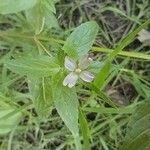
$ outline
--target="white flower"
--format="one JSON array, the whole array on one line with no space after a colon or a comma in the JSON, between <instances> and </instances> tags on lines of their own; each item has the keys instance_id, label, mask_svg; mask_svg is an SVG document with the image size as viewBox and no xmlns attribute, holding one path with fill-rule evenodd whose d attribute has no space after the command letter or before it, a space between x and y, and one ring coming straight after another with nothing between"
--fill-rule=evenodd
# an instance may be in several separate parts
<instances>
[{"instance_id":1,"label":"white flower","mask_svg":"<svg viewBox=\"0 0 150 150\"><path fill-rule=\"evenodd\" d=\"M64 65L66 69L70 71L70 72L65 78L63 81L63 85L66 86L70 87L69 88L73 87L76 83L79 77L86 82L92 82L94 78L94 75L88 71L86 70L89 66L92 60L92 59L87 56L89 55L86 55L82 57L81 58L78 62L76 62L72 59L67 56L66 55Z\"/></svg>"},{"instance_id":2,"label":"white flower","mask_svg":"<svg viewBox=\"0 0 150 150\"><path fill-rule=\"evenodd\" d=\"M142 29L144 30L142 30L137 34L140 35L136 38L141 42L146 46L150 46L150 32L146 30Z\"/></svg>"}]
</instances>

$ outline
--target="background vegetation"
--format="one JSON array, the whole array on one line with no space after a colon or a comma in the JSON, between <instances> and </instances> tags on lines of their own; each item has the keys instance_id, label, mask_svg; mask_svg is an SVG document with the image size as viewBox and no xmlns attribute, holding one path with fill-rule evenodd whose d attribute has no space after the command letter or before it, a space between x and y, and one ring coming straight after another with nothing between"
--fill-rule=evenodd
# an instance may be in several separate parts
<instances>
[{"instance_id":1,"label":"background vegetation","mask_svg":"<svg viewBox=\"0 0 150 150\"><path fill-rule=\"evenodd\" d=\"M74 0L6 0L0 0L0 150L73 150L77 149L94 150L149 150L150 144L150 84L150 56L149 45L150 37L149 33L144 35L142 40L137 39L138 34L143 35L142 28L148 31L150 22L150 5L149 0ZM82 36L83 41L78 41L77 46L84 49L94 61L91 71L96 75L94 82L89 84L79 81L77 85L71 89L61 86L62 80L66 74L64 67L64 58L66 54L72 56L72 51L79 53L73 46L71 40L65 41L72 33L76 33L72 37L75 42ZM83 28L87 25L84 31L88 30L88 34L83 34ZM90 43L87 47L82 44L88 41ZM90 24L81 24L86 22ZM93 44L93 47L89 46Z\"/></svg>"}]
</instances>

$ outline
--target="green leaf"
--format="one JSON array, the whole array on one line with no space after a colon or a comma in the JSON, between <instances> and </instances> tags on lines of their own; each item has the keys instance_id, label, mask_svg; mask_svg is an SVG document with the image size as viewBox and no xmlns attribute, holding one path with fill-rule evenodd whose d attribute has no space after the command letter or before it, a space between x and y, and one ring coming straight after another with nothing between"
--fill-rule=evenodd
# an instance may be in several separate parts
<instances>
[{"instance_id":1,"label":"green leaf","mask_svg":"<svg viewBox=\"0 0 150 150\"><path fill-rule=\"evenodd\" d=\"M94 81L94 85L100 89L103 87L104 83L108 76L109 76L111 67L111 63L107 62L109 63L105 63L97 75L95 80Z\"/></svg>"},{"instance_id":2,"label":"green leaf","mask_svg":"<svg viewBox=\"0 0 150 150\"><path fill-rule=\"evenodd\" d=\"M121 145L121 150L143 150L144 147L144 150L149 150L150 144L150 111L150 102L148 101L144 101L143 103L139 104L132 116L128 126L128 131L124 142L122 146Z\"/></svg>"},{"instance_id":3,"label":"green leaf","mask_svg":"<svg viewBox=\"0 0 150 150\"><path fill-rule=\"evenodd\" d=\"M50 79L46 78L42 78L42 83L40 85L39 94L37 98L36 98L34 102L37 113L38 111L39 117L40 115L43 119L43 117L47 117L50 113L49 113L51 109L50 108L52 105L53 101L53 97L51 83Z\"/></svg>"},{"instance_id":4,"label":"green leaf","mask_svg":"<svg viewBox=\"0 0 150 150\"><path fill-rule=\"evenodd\" d=\"M5 64L7 68L11 70L13 72L17 73L21 75L33 76L38 77L44 77L48 76L53 75L58 72L60 68L59 65L57 65L54 61L52 57L44 56L38 56L34 57L23 57L12 60L8 60Z\"/></svg>"},{"instance_id":5,"label":"green leaf","mask_svg":"<svg viewBox=\"0 0 150 150\"><path fill-rule=\"evenodd\" d=\"M97 34L99 26L98 28L98 26L96 22L92 21L88 22L82 24L74 30L68 38L63 47L63 49L67 54L69 56L74 58L78 58L82 56L83 55L87 54L88 52L91 48L93 44Z\"/></svg>"},{"instance_id":6,"label":"green leaf","mask_svg":"<svg viewBox=\"0 0 150 150\"><path fill-rule=\"evenodd\" d=\"M45 3L45 5L49 11L54 12L52 13L56 13L55 2L54 0L47 0L43 1Z\"/></svg>"},{"instance_id":7,"label":"green leaf","mask_svg":"<svg viewBox=\"0 0 150 150\"><path fill-rule=\"evenodd\" d=\"M107 95L107 93L106 95L103 91L99 90L96 86L93 85L95 84L89 84L88 87L90 87L102 100L111 106L117 108L115 104Z\"/></svg>"},{"instance_id":8,"label":"green leaf","mask_svg":"<svg viewBox=\"0 0 150 150\"><path fill-rule=\"evenodd\" d=\"M59 26L56 18L52 12L56 12L55 7L54 3L55 4L52 0L50 1L45 0L43 1L39 1L33 8L29 9L26 11L25 12L26 17L33 31L34 29L36 34L37 32L37 34L41 32L44 26L46 26L48 29L54 27L54 28L58 28ZM53 7L51 8L52 5ZM53 2L53 5L52 4Z\"/></svg>"},{"instance_id":9,"label":"green leaf","mask_svg":"<svg viewBox=\"0 0 150 150\"><path fill-rule=\"evenodd\" d=\"M72 88L64 87L62 84L62 79L56 86L54 90L54 103L57 110L60 116L66 125L72 133L74 137L77 137L79 135L78 118L78 102L77 95L75 89L76 88Z\"/></svg>"},{"instance_id":10,"label":"green leaf","mask_svg":"<svg viewBox=\"0 0 150 150\"><path fill-rule=\"evenodd\" d=\"M58 22L58 21L54 14L50 12L47 12L45 15L46 20L45 18L45 24L46 28L50 29L51 28L56 28L56 29L60 28Z\"/></svg>"},{"instance_id":11,"label":"green leaf","mask_svg":"<svg viewBox=\"0 0 150 150\"><path fill-rule=\"evenodd\" d=\"M79 114L79 118L81 131L83 136L84 148L82 149L86 150L90 150L91 149L90 146L91 148L90 144L89 139L90 141L91 136L89 128L88 123L84 114L80 108Z\"/></svg>"},{"instance_id":12,"label":"green leaf","mask_svg":"<svg viewBox=\"0 0 150 150\"><path fill-rule=\"evenodd\" d=\"M106 7L105 6L102 10L101 8L101 13L105 12L106 11L111 11L120 15L121 16L125 17L130 20L138 24L140 24L139 19L138 21L138 17L134 16L131 16L131 17L127 15L126 15L124 11L114 7L108 7L110 6Z\"/></svg>"},{"instance_id":13,"label":"green leaf","mask_svg":"<svg viewBox=\"0 0 150 150\"><path fill-rule=\"evenodd\" d=\"M26 0L0 0L0 14L3 14L16 13L20 11L26 10L30 8L31 8L36 4L37 0L28 0L30 1Z\"/></svg>"},{"instance_id":14,"label":"green leaf","mask_svg":"<svg viewBox=\"0 0 150 150\"><path fill-rule=\"evenodd\" d=\"M10 113L15 111L15 110L14 108L9 106L10 107L0 107L0 134L6 134L8 133L15 128L16 125L18 124L22 114L20 113L22 112L18 112L14 114L13 112L12 114ZM7 116L9 113L9 117L5 118L6 114Z\"/></svg>"},{"instance_id":15,"label":"green leaf","mask_svg":"<svg viewBox=\"0 0 150 150\"><path fill-rule=\"evenodd\" d=\"M43 27L45 23L45 13L46 11L43 5L42 6L42 1L39 1L34 7L26 11L25 12L26 17L28 22L32 29L33 30L35 30L35 33L39 33L40 31Z\"/></svg>"},{"instance_id":16,"label":"green leaf","mask_svg":"<svg viewBox=\"0 0 150 150\"><path fill-rule=\"evenodd\" d=\"M92 112L104 114L132 114L133 110L133 107L129 106L130 107L116 108L109 108L102 106L98 106L100 107L84 107L83 110L88 112Z\"/></svg>"},{"instance_id":17,"label":"green leaf","mask_svg":"<svg viewBox=\"0 0 150 150\"><path fill-rule=\"evenodd\" d=\"M28 83L28 85L30 96L33 102L37 99L39 94L40 88L41 78L33 77L34 76L29 76L27 77Z\"/></svg>"}]
</instances>

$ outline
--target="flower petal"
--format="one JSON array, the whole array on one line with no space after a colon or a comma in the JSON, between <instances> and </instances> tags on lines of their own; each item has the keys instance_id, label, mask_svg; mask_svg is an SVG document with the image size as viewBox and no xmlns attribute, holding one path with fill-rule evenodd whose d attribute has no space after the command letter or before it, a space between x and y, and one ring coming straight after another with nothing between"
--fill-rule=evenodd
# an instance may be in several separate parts
<instances>
[{"instance_id":1,"label":"flower petal","mask_svg":"<svg viewBox=\"0 0 150 150\"><path fill-rule=\"evenodd\" d=\"M150 40L150 32L146 30L142 29L144 30L142 30L137 34L140 36L137 37L140 42L143 42L147 40Z\"/></svg>"},{"instance_id":2,"label":"flower petal","mask_svg":"<svg viewBox=\"0 0 150 150\"><path fill-rule=\"evenodd\" d=\"M80 69L83 70L88 68L92 60L92 59L87 56L89 55L85 55L81 57L79 61L79 65L78 63Z\"/></svg>"},{"instance_id":3,"label":"flower petal","mask_svg":"<svg viewBox=\"0 0 150 150\"><path fill-rule=\"evenodd\" d=\"M86 82L92 82L94 78L94 75L88 71L82 71L80 75L80 78Z\"/></svg>"},{"instance_id":4,"label":"flower petal","mask_svg":"<svg viewBox=\"0 0 150 150\"><path fill-rule=\"evenodd\" d=\"M63 85L65 86L69 85L67 86L70 87L70 88L74 86L76 84L78 77L78 75L76 73L72 72L71 73L67 75L63 81Z\"/></svg>"},{"instance_id":5,"label":"flower petal","mask_svg":"<svg viewBox=\"0 0 150 150\"><path fill-rule=\"evenodd\" d=\"M66 55L64 65L66 69L68 69L70 71L74 71L76 67L76 62L72 59L67 56Z\"/></svg>"}]
</instances>

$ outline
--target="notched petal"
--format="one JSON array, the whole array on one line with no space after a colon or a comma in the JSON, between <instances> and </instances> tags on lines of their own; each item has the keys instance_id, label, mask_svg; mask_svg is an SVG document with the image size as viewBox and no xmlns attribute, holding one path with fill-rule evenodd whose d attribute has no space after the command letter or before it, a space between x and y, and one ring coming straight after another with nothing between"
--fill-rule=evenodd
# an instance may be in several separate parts
<instances>
[{"instance_id":1,"label":"notched petal","mask_svg":"<svg viewBox=\"0 0 150 150\"><path fill-rule=\"evenodd\" d=\"M76 62L72 59L67 56L66 55L64 65L66 69L68 69L70 71L74 71L76 68Z\"/></svg>"},{"instance_id":2,"label":"notched petal","mask_svg":"<svg viewBox=\"0 0 150 150\"><path fill-rule=\"evenodd\" d=\"M79 68L83 70L88 68L92 61L91 57L90 59L88 55L85 55L81 57L79 61L79 65L78 63Z\"/></svg>"},{"instance_id":3,"label":"notched petal","mask_svg":"<svg viewBox=\"0 0 150 150\"><path fill-rule=\"evenodd\" d=\"M143 43L144 46L150 46L150 32L144 29L142 30L137 34L140 35L136 38L142 43Z\"/></svg>"},{"instance_id":4,"label":"notched petal","mask_svg":"<svg viewBox=\"0 0 150 150\"><path fill-rule=\"evenodd\" d=\"M80 75L80 77L83 81L88 82L92 82L93 81L95 76L91 73L88 71L82 71Z\"/></svg>"},{"instance_id":5,"label":"notched petal","mask_svg":"<svg viewBox=\"0 0 150 150\"><path fill-rule=\"evenodd\" d=\"M74 86L75 86L76 83L78 78L78 75L73 72L71 72L71 73L67 75L63 81L63 85L65 86L69 85L67 86L70 87L70 88Z\"/></svg>"},{"instance_id":6,"label":"notched petal","mask_svg":"<svg viewBox=\"0 0 150 150\"><path fill-rule=\"evenodd\" d=\"M137 34L140 36L137 37L140 42L143 42L147 40L150 40L150 32L147 32L149 31L142 29L144 30L142 30Z\"/></svg>"}]
</instances>

